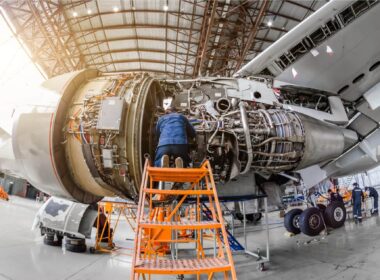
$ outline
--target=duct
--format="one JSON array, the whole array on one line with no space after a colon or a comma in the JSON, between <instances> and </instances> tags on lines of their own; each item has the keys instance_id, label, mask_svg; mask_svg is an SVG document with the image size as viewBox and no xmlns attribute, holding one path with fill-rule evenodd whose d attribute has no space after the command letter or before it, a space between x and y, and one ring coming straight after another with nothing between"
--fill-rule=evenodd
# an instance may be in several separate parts
<instances>
[{"instance_id":1,"label":"duct","mask_svg":"<svg viewBox=\"0 0 380 280\"><path fill-rule=\"evenodd\" d=\"M307 108L298 106L284 104L283 108L304 114L320 120L340 125L345 125L349 122L345 109L341 100L338 96L329 96L328 99L330 106L331 113L328 113Z\"/></svg>"},{"instance_id":2,"label":"duct","mask_svg":"<svg viewBox=\"0 0 380 280\"><path fill-rule=\"evenodd\" d=\"M326 160L334 158L338 156L343 153L345 145L345 138L341 128L337 128L337 127L317 120L303 115L299 115L305 130L305 147L302 159L300 163L297 168L301 169Z\"/></svg>"},{"instance_id":3,"label":"duct","mask_svg":"<svg viewBox=\"0 0 380 280\"><path fill-rule=\"evenodd\" d=\"M379 147L380 145L380 130L376 130L365 138L363 141L358 143L353 147L338 157L338 158L324 166L323 165L323 170L326 172L328 177L336 177L347 176L352 174L356 174L374 168L379 165L380 153Z\"/></svg>"},{"instance_id":4,"label":"duct","mask_svg":"<svg viewBox=\"0 0 380 280\"><path fill-rule=\"evenodd\" d=\"M246 165L245 169L240 173L243 174L244 174L248 172L251 166L252 160L253 159L252 150L251 138L250 137L248 121L246 111L244 107L244 103L242 102L240 102L239 106L241 113L241 119L244 131L246 143L248 159Z\"/></svg>"},{"instance_id":5,"label":"duct","mask_svg":"<svg viewBox=\"0 0 380 280\"><path fill-rule=\"evenodd\" d=\"M378 83L371 88L363 95L364 99L368 102L368 105L371 110L375 110L380 107L380 97L379 99L380 93L380 83Z\"/></svg>"}]
</instances>

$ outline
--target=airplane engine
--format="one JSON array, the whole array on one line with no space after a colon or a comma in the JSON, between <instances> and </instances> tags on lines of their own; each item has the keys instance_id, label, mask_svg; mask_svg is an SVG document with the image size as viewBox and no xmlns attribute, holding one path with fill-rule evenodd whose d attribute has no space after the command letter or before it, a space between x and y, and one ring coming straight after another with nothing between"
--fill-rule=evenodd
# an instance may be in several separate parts
<instances>
[{"instance_id":1,"label":"airplane engine","mask_svg":"<svg viewBox=\"0 0 380 280\"><path fill-rule=\"evenodd\" d=\"M191 144L191 157L196 164L208 157L212 164L216 182L224 182L250 171L268 175L281 172L298 170L337 157L356 140L356 135L351 131L304 114L283 108L281 100L265 82L241 79L218 79L183 81L172 81L155 78L143 73L123 74L102 74L94 70L84 70L59 76L47 81L43 85L45 95L42 99L35 95L36 104L28 103L11 111L12 132L0 131L0 169L22 177L41 190L51 195L84 203L93 203L106 196L137 198L145 153L154 156L156 142L155 125L160 115L165 98L171 98L173 106L190 120L197 132L196 141ZM329 113L329 101L321 97L315 107ZM307 106L314 106L311 100Z\"/></svg>"},{"instance_id":2,"label":"airplane engine","mask_svg":"<svg viewBox=\"0 0 380 280\"><path fill-rule=\"evenodd\" d=\"M332 106L339 108L336 97L316 94L311 94L307 103L290 107L295 110L285 109L283 105L292 103L291 92L284 92L283 96L276 96L271 87L265 85L265 81L245 81L219 78L219 79L190 82L185 81L178 87L179 82L175 83L177 90L170 89L175 93L173 102L178 111L182 111L192 122L197 132L197 146L192 158L201 161L204 157L209 157L213 166L215 176L217 181L224 182L252 170L263 175L268 175L282 172L299 170L315 164L322 163L341 155L345 150L356 142L357 136L355 132L321 120L325 117L332 121L336 115L340 122L345 113L342 106L331 115L324 112L332 112L329 102L333 100ZM303 112L305 107L317 108L311 111L311 116L296 111L297 107ZM284 104L280 103L281 98Z\"/></svg>"},{"instance_id":3,"label":"airplane engine","mask_svg":"<svg viewBox=\"0 0 380 280\"><path fill-rule=\"evenodd\" d=\"M55 77L45 82L35 93L31 90L27 93L33 95L34 104L29 102L10 111L13 126L8 135L0 133L0 170L27 179L31 184L50 195L89 204L97 201L106 196L137 197L140 179L145 153L154 154L153 131L157 116L155 109L162 104L163 94L157 81L146 74L116 75L101 75L95 70L83 70Z\"/></svg>"}]
</instances>

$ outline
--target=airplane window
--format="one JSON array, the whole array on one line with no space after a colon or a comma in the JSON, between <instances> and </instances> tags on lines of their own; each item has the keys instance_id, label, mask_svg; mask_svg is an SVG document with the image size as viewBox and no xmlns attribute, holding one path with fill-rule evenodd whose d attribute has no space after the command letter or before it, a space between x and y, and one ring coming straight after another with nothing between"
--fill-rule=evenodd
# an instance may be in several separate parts
<instances>
[{"instance_id":1,"label":"airplane window","mask_svg":"<svg viewBox=\"0 0 380 280\"><path fill-rule=\"evenodd\" d=\"M380 66L380 61L378 61L372 65L369 69L369 71L373 71L374 70Z\"/></svg>"},{"instance_id":2,"label":"airplane window","mask_svg":"<svg viewBox=\"0 0 380 280\"><path fill-rule=\"evenodd\" d=\"M337 93L340 94L347 90L349 87L349 85L347 85L343 86L340 90L339 89Z\"/></svg>"},{"instance_id":3,"label":"airplane window","mask_svg":"<svg viewBox=\"0 0 380 280\"><path fill-rule=\"evenodd\" d=\"M356 83L363 79L364 75L365 77L364 73L363 73L359 75L351 82L355 84Z\"/></svg>"}]
</instances>

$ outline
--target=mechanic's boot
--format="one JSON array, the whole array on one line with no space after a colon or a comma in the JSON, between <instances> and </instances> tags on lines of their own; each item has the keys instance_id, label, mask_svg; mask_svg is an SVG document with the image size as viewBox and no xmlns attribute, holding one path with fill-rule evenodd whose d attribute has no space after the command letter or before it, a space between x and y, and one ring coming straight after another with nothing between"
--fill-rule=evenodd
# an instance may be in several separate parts
<instances>
[{"instance_id":1,"label":"mechanic's boot","mask_svg":"<svg viewBox=\"0 0 380 280\"><path fill-rule=\"evenodd\" d=\"M165 155L162 156L161 161L161 167L166 168L170 167L169 166L169 156L165 154Z\"/></svg>"},{"instance_id":2,"label":"mechanic's boot","mask_svg":"<svg viewBox=\"0 0 380 280\"><path fill-rule=\"evenodd\" d=\"M178 168L183 168L183 161L181 157L177 157L175 160L175 167Z\"/></svg>"},{"instance_id":3,"label":"mechanic's boot","mask_svg":"<svg viewBox=\"0 0 380 280\"><path fill-rule=\"evenodd\" d=\"M362 218L360 218L358 219L359 223L362 223Z\"/></svg>"},{"instance_id":4,"label":"mechanic's boot","mask_svg":"<svg viewBox=\"0 0 380 280\"><path fill-rule=\"evenodd\" d=\"M358 224L358 219L356 218L354 218L355 224Z\"/></svg>"}]
</instances>

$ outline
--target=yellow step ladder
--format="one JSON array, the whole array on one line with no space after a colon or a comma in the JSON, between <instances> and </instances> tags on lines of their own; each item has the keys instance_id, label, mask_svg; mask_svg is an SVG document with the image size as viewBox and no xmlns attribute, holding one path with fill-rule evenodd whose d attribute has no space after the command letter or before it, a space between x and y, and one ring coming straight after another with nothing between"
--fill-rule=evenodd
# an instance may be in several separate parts
<instances>
[{"instance_id":1,"label":"yellow step ladder","mask_svg":"<svg viewBox=\"0 0 380 280\"><path fill-rule=\"evenodd\" d=\"M132 264L131 279L140 279L141 275L145 280L145 275L157 274L178 275L190 274L197 275L197 280L204 273L212 280L215 273L224 273L224 278L229 280L229 274L232 279L236 279L236 273L219 202L210 164L207 160L198 168L167 168L151 167L148 158L145 163L141 186L137 213L135 245ZM155 251L159 242L173 244L195 244L196 257L183 259L169 259L162 256L162 252ZM157 220L154 213L157 213L157 208L162 207L152 202L159 197L164 198L168 196L177 196L179 201L162 210L165 214L163 219ZM192 220L181 219L179 211L188 196L195 200L196 214ZM202 245L202 240L203 231L210 231L214 238L214 255L207 255ZM155 182L188 183L186 189L166 190L154 189ZM206 196L213 220L202 221L201 204L201 196ZM175 233L181 230L194 230L194 238L181 238ZM166 230L172 234L168 239L166 233L164 240L161 233Z\"/></svg>"}]
</instances>

